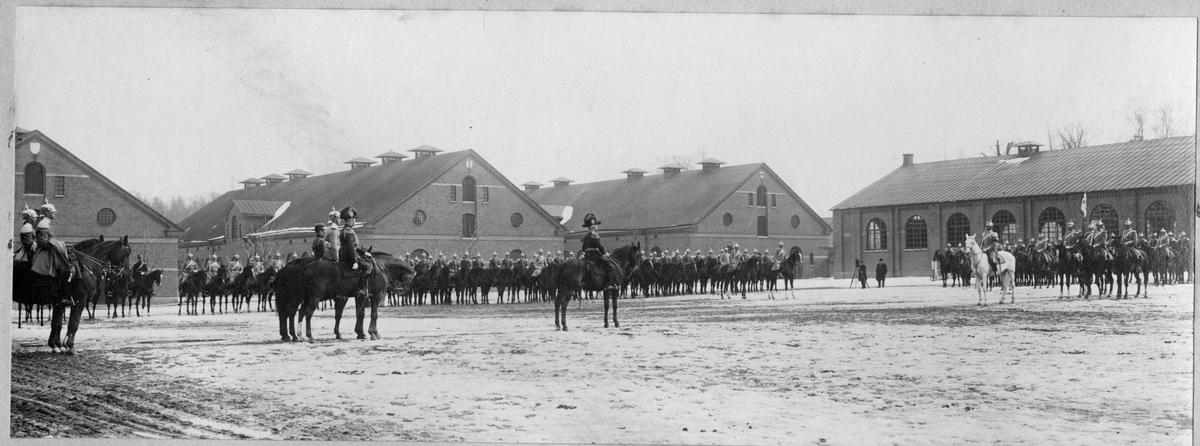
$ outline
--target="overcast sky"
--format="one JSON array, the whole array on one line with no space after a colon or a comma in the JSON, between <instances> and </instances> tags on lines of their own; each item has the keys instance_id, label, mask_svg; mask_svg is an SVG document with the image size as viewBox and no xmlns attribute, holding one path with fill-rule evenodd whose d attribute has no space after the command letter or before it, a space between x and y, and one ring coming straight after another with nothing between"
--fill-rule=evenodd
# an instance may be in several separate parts
<instances>
[{"instance_id":1,"label":"overcast sky","mask_svg":"<svg viewBox=\"0 0 1200 446\"><path fill-rule=\"evenodd\" d=\"M1195 19L862 16L690 14L161 9L19 7L16 36L17 126L41 130L128 190L151 196L195 195L238 188L237 181L300 168L321 174L346 169L345 160L428 144L449 151L474 149L516 184L565 176L581 182L614 179L631 166L653 171L671 156L713 157L731 164L766 162L819 214L901 165L901 153L914 153L917 163L994 153L996 141L1048 141L1047 131L1080 122L1091 131L1091 144L1127 141L1133 132L1125 117L1134 108L1170 108L1189 134L1194 132L1197 39Z\"/></svg>"}]
</instances>

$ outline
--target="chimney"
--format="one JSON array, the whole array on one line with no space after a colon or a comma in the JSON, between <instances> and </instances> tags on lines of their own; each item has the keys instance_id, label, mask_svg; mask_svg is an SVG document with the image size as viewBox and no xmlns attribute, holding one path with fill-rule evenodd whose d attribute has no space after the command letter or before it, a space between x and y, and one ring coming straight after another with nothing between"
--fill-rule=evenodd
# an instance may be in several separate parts
<instances>
[{"instance_id":1,"label":"chimney","mask_svg":"<svg viewBox=\"0 0 1200 446\"><path fill-rule=\"evenodd\" d=\"M627 178L629 179L642 178L647 171L637 168L632 168L625 171L621 172L627 174Z\"/></svg>"},{"instance_id":2,"label":"chimney","mask_svg":"<svg viewBox=\"0 0 1200 446\"><path fill-rule=\"evenodd\" d=\"M254 178L250 178L239 182L244 185L244 189L248 189L256 187L264 183L264 181L260 179Z\"/></svg>"},{"instance_id":3,"label":"chimney","mask_svg":"<svg viewBox=\"0 0 1200 446\"><path fill-rule=\"evenodd\" d=\"M351 164L351 171L363 169L372 165L376 163L375 161L361 157L345 162L345 164Z\"/></svg>"},{"instance_id":4,"label":"chimney","mask_svg":"<svg viewBox=\"0 0 1200 446\"><path fill-rule=\"evenodd\" d=\"M306 178L307 176L312 175L312 173L299 169L291 171L284 174L288 176L288 181L295 181Z\"/></svg>"},{"instance_id":5,"label":"chimney","mask_svg":"<svg viewBox=\"0 0 1200 446\"><path fill-rule=\"evenodd\" d=\"M375 157L381 159L382 165L388 165L399 162L408 157L407 155L401 154L394 151L389 151L389 152L379 155Z\"/></svg>"},{"instance_id":6,"label":"chimney","mask_svg":"<svg viewBox=\"0 0 1200 446\"><path fill-rule=\"evenodd\" d=\"M669 174L676 174L681 172L685 167L677 163L672 163L659 167L659 169L662 170L664 175Z\"/></svg>"},{"instance_id":7,"label":"chimney","mask_svg":"<svg viewBox=\"0 0 1200 446\"><path fill-rule=\"evenodd\" d=\"M913 154L903 154L903 161L902 166L909 166L913 164Z\"/></svg>"},{"instance_id":8,"label":"chimney","mask_svg":"<svg viewBox=\"0 0 1200 446\"><path fill-rule=\"evenodd\" d=\"M718 169L722 164L726 164L722 161L711 158L708 158L698 163L702 166L702 171L710 171Z\"/></svg>"},{"instance_id":9,"label":"chimney","mask_svg":"<svg viewBox=\"0 0 1200 446\"><path fill-rule=\"evenodd\" d=\"M555 179L551 180L555 187L561 187L568 186L573 180L564 177L560 177Z\"/></svg>"},{"instance_id":10,"label":"chimney","mask_svg":"<svg viewBox=\"0 0 1200 446\"><path fill-rule=\"evenodd\" d=\"M276 184L283 182L286 178L281 175L275 174L271 174L263 177L262 178L268 186Z\"/></svg>"},{"instance_id":11,"label":"chimney","mask_svg":"<svg viewBox=\"0 0 1200 446\"><path fill-rule=\"evenodd\" d=\"M526 192L530 192L538 190L541 186L541 183L539 183L532 181L527 182L521 185L524 186Z\"/></svg>"},{"instance_id":12,"label":"chimney","mask_svg":"<svg viewBox=\"0 0 1200 446\"><path fill-rule=\"evenodd\" d=\"M415 153L414 158L415 159L423 158L435 156L437 153L442 152L442 150L428 145L423 145L416 148L408 150Z\"/></svg>"}]
</instances>

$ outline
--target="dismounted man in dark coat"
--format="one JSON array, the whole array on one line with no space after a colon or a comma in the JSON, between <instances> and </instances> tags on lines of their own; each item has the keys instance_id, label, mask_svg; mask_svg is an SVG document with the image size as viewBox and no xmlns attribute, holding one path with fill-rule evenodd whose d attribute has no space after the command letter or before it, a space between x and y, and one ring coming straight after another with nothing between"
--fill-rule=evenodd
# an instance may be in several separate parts
<instances>
[{"instance_id":1,"label":"dismounted man in dark coat","mask_svg":"<svg viewBox=\"0 0 1200 446\"><path fill-rule=\"evenodd\" d=\"M858 279L860 282L862 290L863 289L867 288L867 275L865 262L862 262L857 259L855 260Z\"/></svg>"},{"instance_id":2,"label":"dismounted man in dark coat","mask_svg":"<svg viewBox=\"0 0 1200 446\"><path fill-rule=\"evenodd\" d=\"M880 288L884 287L884 284L887 272L887 267L882 258L881 258L878 263L876 267L876 278L878 285Z\"/></svg>"}]
</instances>

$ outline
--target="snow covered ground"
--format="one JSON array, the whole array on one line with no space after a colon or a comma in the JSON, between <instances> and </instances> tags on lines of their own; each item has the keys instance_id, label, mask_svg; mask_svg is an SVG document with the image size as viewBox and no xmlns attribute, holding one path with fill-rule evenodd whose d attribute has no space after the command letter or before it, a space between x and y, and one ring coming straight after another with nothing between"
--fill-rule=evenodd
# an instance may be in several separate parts
<instances>
[{"instance_id":1,"label":"snow covered ground","mask_svg":"<svg viewBox=\"0 0 1200 446\"><path fill-rule=\"evenodd\" d=\"M319 312L314 324L317 343L279 343L277 320L269 313L176 316L174 304L154 306L154 316L85 322L78 337L79 357L52 356L43 344L49 327L13 328L13 435L411 440L438 441L704 444L1190 444L1192 432L1193 286L1152 287L1149 300L1057 300L1058 291L1018 288L1016 304L977 307L974 289L946 288L922 278L900 278L881 289L845 289L849 281L803 280L794 300L752 292L748 299L721 300L711 295L620 300L620 328L603 328L600 301L571 302L569 332L555 332L551 303L383 308L379 341L334 340L332 311ZM92 430L41 418L36 401L70 391L46 392L41 378L78 369L92 385L88 399L118 390L129 396L108 405L118 416L123 406L146 423L127 422ZM353 339L353 311L342 328ZM72 401L44 403L66 412ZM41 364L48 371L29 374Z\"/></svg>"}]
</instances>

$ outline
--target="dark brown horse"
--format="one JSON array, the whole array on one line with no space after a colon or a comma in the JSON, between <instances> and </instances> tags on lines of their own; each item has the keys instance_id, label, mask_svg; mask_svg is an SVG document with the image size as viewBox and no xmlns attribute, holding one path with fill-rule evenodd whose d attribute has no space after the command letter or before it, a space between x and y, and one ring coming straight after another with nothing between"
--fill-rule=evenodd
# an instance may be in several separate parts
<instances>
[{"instance_id":1,"label":"dark brown horse","mask_svg":"<svg viewBox=\"0 0 1200 446\"><path fill-rule=\"evenodd\" d=\"M335 336L340 339L340 319L346 303L346 296L355 296L356 308L356 323L355 330L358 339L366 339L368 333L372 340L381 339L377 329L378 307L389 289L395 289L392 283L410 284L416 272L404 261L385 253L376 253L359 260L360 265L367 266L370 273L366 279L368 294L364 296L358 293L359 273L333 261L301 259L289 263L276 277L277 310L280 317L280 333L284 341L297 340L293 322L289 333L287 326L292 314L298 314L305 322L306 336L310 343L314 341L311 330L311 318L320 301L335 299ZM370 327L363 333L365 312L369 305L371 309Z\"/></svg>"},{"instance_id":2,"label":"dark brown horse","mask_svg":"<svg viewBox=\"0 0 1200 446\"><path fill-rule=\"evenodd\" d=\"M51 328L48 344L52 351L62 351L69 354L75 354L74 340L82 314L87 304L95 297L104 271L115 266L126 267L131 250L126 236L116 241L105 241L101 238L86 240L72 247L74 254L71 260L75 267L77 275L71 282L66 282L63 278L40 275L27 268L19 268L14 271L14 290L29 293L19 299L38 304L52 305ZM67 324L66 342L62 340L63 317L67 306L61 297L65 294L69 294L73 300Z\"/></svg>"},{"instance_id":3,"label":"dark brown horse","mask_svg":"<svg viewBox=\"0 0 1200 446\"><path fill-rule=\"evenodd\" d=\"M554 290L555 320L556 329L567 331L566 312L571 297L583 290L602 292L604 301L604 326L608 328L608 315L610 299L612 306L612 314L614 326L619 327L617 319L617 291L608 289L609 283L614 282L620 287L628 278L626 271L632 273L640 263L641 259L640 241L637 245L627 245L613 250L610 256L616 263L615 269L607 274L600 268L582 259L574 259L566 261L549 272L549 278ZM543 274L548 273L544 269Z\"/></svg>"},{"instance_id":4,"label":"dark brown horse","mask_svg":"<svg viewBox=\"0 0 1200 446\"><path fill-rule=\"evenodd\" d=\"M163 272L161 269L156 269L136 278L133 287L133 295L135 303L135 307L138 308L138 316L140 316L140 308L144 305L147 315L149 316L151 298L153 297L155 286L161 285L161 279Z\"/></svg>"},{"instance_id":5,"label":"dark brown horse","mask_svg":"<svg viewBox=\"0 0 1200 446\"><path fill-rule=\"evenodd\" d=\"M795 297L794 292L794 282L796 274L796 266L803 263L801 251L795 250L780 263L780 267L778 272L782 277L784 282L785 290L789 292L790 297Z\"/></svg>"}]
</instances>

